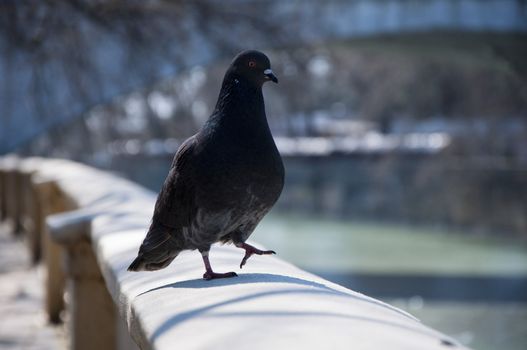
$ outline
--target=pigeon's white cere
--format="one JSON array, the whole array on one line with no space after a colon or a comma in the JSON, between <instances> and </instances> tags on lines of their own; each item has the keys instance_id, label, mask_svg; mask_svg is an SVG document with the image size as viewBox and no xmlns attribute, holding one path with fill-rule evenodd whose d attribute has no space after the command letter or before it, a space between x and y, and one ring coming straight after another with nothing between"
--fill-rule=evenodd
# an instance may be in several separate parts
<instances>
[{"instance_id":1,"label":"pigeon's white cere","mask_svg":"<svg viewBox=\"0 0 527 350\"><path fill-rule=\"evenodd\" d=\"M271 69L267 69L265 70L264 71L265 76L266 75L273 74L273 71Z\"/></svg>"}]
</instances>

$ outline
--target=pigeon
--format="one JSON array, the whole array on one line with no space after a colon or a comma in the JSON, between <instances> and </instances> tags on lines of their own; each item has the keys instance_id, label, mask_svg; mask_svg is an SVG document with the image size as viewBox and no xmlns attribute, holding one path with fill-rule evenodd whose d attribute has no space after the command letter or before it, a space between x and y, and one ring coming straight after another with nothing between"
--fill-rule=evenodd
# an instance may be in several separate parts
<instances>
[{"instance_id":1,"label":"pigeon","mask_svg":"<svg viewBox=\"0 0 527 350\"><path fill-rule=\"evenodd\" d=\"M208 256L212 244L219 242L232 244L246 251L240 263L241 269L252 255L276 254L271 250L261 250L245 242L258 224L274 205L282 192L284 181L284 167L281 157L273 139L266 117L262 86L266 81L279 82L271 69L268 57L260 51L248 50L240 53L233 59L225 75L214 111L198 133L186 140L177 151L156 202L150 227L135 259L128 268L129 271L151 271L165 268L184 250L198 250L201 254L205 267L203 278L207 280L237 276L236 272L218 273L213 271Z\"/></svg>"}]
</instances>

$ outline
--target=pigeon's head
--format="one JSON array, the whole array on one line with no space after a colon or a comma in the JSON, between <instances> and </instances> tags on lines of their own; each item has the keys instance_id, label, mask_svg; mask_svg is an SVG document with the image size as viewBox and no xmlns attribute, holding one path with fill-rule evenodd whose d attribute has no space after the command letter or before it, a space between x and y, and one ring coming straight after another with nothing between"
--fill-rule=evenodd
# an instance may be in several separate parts
<instances>
[{"instance_id":1,"label":"pigeon's head","mask_svg":"<svg viewBox=\"0 0 527 350\"><path fill-rule=\"evenodd\" d=\"M257 86L261 86L268 81L272 81L278 84L278 80L271 69L269 60L267 56L261 52L254 50L248 50L240 53L233 60L229 69L230 74L244 79Z\"/></svg>"}]
</instances>

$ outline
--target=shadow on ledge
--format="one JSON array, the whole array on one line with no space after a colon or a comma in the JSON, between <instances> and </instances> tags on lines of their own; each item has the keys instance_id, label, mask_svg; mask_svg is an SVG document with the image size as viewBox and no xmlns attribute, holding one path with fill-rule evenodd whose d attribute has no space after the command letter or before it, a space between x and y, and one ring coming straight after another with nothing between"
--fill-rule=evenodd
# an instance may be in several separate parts
<instances>
[{"instance_id":1,"label":"shadow on ledge","mask_svg":"<svg viewBox=\"0 0 527 350\"><path fill-rule=\"evenodd\" d=\"M274 274L262 273L250 273L237 276L239 277L207 281L200 279L196 279L177 282L168 284L154 288L139 294L136 298L143 296L154 291L171 288L177 289L182 288L199 289L208 288L225 287L233 285L246 284L268 284L272 283L281 284L288 284L311 287L309 289L287 288L254 292L249 294L225 300L177 314L166 320L152 335L151 340L153 341L165 332L181 323L198 316L202 316L207 313L217 308L238 303L261 298L278 295L322 295L327 294L350 298L369 303L395 312L409 319L416 320L414 317L396 308L375 299L359 294L348 293L331 288L324 284L308 280L295 277ZM298 314L294 312L277 312L271 311L267 314L277 316L326 316L344 318L361 319L364 317L336 313L324 312L301 312ZM390 326L402 327L414 332L428 333L422 329L404 326L398 323L387 322ZM364 319L364 320L374 322L384 323L386 322L378 319ZM244 316L251 316L250 312Z\"/></svg>"},{"instance_id":2,"label":"shadow on ledge","mask_svg":"<svg viewBox=\"0 0 527 350\"><path fill-rule=\"evenodd\" d=\"M232 285L264 283L283 283L300 285L319 288L331 291L337 294L347 295L349 294L332 289L325 285L320 283L295 277L265 273L248 273L246 274L240 274L236 277L231 278L215 279L207 281L201 278L177 282L157 287L144 292L138 295L138 297L147 293L166 288L199 288L197 289L220 287Z\"/></svg>"}]
</instances>

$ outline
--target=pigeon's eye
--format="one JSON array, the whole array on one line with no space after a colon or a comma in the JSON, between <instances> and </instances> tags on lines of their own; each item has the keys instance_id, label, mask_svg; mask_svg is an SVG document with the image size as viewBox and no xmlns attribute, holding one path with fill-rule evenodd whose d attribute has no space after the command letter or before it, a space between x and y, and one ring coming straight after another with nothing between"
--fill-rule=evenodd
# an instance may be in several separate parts
<instances>
[{"instance_id":1,"label":"pigeon's eye","mask_svg":"<svg viewBox=\"0 0 527 350\"><path fill-rule=\"evenodd\" d=\"M250 68L254 68L256 66L256 62L254 61L249 61L248 65Z\"/></svg>"}]
</instances>

